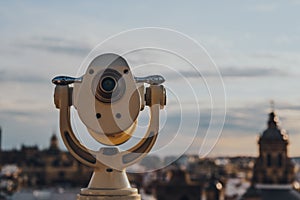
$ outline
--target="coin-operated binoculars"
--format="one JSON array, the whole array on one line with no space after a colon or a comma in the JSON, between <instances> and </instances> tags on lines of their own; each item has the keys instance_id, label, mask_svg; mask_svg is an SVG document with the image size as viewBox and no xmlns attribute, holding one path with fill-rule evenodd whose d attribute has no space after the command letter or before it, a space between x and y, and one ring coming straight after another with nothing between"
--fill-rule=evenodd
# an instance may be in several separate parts
<instances>
[{"instance_id":1,"label":"coin-operated binoculars","mask_svg":"<svg viewBox=\"0 0 300 200\"><path fill-rule=\"evenodd\" d=\"M95 58L89 65L85 73L82 77L76 78L61 76L56 77L51 81L56 84L54 98L55 105L60 111L60 130L64 143L69 151L77 160L86 165L93 168L94 172L87 188L83 188L76 198L79 200L94 200L107 199L111 200L134 199L142 199L135 188L131 188L125 171L126 167L134 164L147 155L152 148L158 136L159 124L159 110L164 108L166 104L166 93L165 88L161 85L164 81L163 77L158 75L143 77L134 77L125 59L119 55L113 54L104 54ZM79 117L86 126L89 133L94 139L105 146L101 148L97 151L89 149L78 140L72 129L70 119L70 106L76 107ZM144 137L134 146L128 150L120 151L117 146L124 143L130 139L137 125L137 119L139 112L143 110L145 106L150 106L150 117L147 131Z\"/></svg>"}]
</instances>

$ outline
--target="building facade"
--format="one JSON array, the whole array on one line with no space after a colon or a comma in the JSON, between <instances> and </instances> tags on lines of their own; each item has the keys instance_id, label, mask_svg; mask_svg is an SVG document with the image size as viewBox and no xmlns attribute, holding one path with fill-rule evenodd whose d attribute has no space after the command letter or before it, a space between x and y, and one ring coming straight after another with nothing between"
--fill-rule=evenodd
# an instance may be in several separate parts
<instances>
[{"instance_id":1,"label":"building facade","mask_svg":"<svg viewBox=\"0 0 300 200\"><path fill-rule=\"evenodd\" d=\"M92 173L92 169L88 168L77 161L69 152L61 151L58 146L58 142L57 138L55 134L53 134L50 140L49 148L43 150L39 150L38 146L28 146L22 145L21 150L11 150L7 151L1 150L0 153L0 166L11 164L17 165L21 170L21 181L23 186L45 186L63 184L61 185L82 186L86 186L90 179Z\"/></svg>"},{"instance_id":2,"label":"building facade","mask_svg":"<svg viewBox=\"0 0 300 200\"><path fill-rule=\"evenodd\" d=\"M295 176L294 171L294 166L291 160L288 155L288 145L289 143L287 134L285 130L281 129L278 125L278 118L273 110L269 115L269 119L267 124L267 128L261 135L258 142L259 148L259 156L256 160L254 167L253 176L251 186L242 197L242 200L300 200L300 194L294 190L292 185Z\"/></svg>"}]
</instances>

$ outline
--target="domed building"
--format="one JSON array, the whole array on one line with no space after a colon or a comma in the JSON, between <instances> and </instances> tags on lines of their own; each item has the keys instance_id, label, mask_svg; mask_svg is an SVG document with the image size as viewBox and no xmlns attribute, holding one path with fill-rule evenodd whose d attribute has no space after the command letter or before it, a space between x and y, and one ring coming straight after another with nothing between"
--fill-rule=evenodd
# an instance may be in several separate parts
<instances>
[{"instance_id":1,"label":"domed building","mask_svg":"<svg viewBox=\"0 0 300 200\"><path fill-rule=\"evenodd\" d=\"M292 185L295 176L294 171L294 166L291 160L288 156L288 150L287 148L289 143L287 134L285 130L281 129L278 125L278 119L274 111L269 114L268 127L261 135L258 142L259 146L259 156L256 160L253 175L251 187L247 191L240 199L245 200L300 200L300 194L294 190Z\"/></svg>"}]
</instances>

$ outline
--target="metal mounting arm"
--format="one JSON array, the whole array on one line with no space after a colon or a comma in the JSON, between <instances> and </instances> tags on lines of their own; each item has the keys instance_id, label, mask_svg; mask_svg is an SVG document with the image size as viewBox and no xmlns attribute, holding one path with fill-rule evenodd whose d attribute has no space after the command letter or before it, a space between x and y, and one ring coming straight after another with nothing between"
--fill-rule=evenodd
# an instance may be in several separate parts
<instances>
[{"instance_id":1,"label":"metal mounting arm","mask_svg":"<svg viewBox=\"0 0 300 200\"><path fill-rule=\"evenodd\" d=\"M60 109L60 130L63 141L67 148L74 157L83 164L93 168L96 167L96 152L95 152L84 147L76 137L71 126L70 117L70 107L72 104L71 100L72 94L72 88L71 88L67 85L58 85L55 87L54 100L55 104L58 109Z\"/></svg>"},{"instance_id":2,"label":"metal mounting arm","mask_svg":"<svg viewBox=\"0 0 300 200\"><path fill-rule=\"evenodd\" d=\"M66 146L72 155L78 160L84 164L91 167L96 168L103 164L107 166L111 166L118 169L118 170L122 170L128 166L135 163L145 156L152 148L156 140L158 132L159 124L159 110L162 105L161 98L162 95L165 95L163 86L155 85L151 85L148 91L150 94L150 116L149 127L144 137L138 144L126 151L115 153L117 154L111 153L108 154L104 152L95 151L88 149L83 145L80 142L76 137L72 129L70 119L70 107L72 104L71 100L72 94L72 89L67 85L57 85L55 89L54 101L57 108L60 109L60 127L61 135Z\"/></svg>"}]
</instances>

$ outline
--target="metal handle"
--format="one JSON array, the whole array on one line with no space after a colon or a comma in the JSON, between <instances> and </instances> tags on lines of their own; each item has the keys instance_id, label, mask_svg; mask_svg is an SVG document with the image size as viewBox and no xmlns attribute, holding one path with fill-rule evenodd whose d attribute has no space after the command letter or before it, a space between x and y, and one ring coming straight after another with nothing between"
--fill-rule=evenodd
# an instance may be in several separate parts
<instances>
[{"instance_id":1,"label":"metal handle","mask_svg":"<svg viewBox=\"0 0 300 200\"><path fill-rule=\"evenodd\" d=\"M58 76L52 79L52 83L54 83L56 85L68 85L74 83L81 83L82 81L82 77L77 78L66 76Z\"/></svg>"},{"instance_id":2,"label":"metal handle","mask_svg":"<svg viewBox=\"0 0 300 200\"><path fill-rule=\"evenodd\" d=\"M147 83L151 85L159 85L163 83L164 81L165 83L165 79L160 75L150 75L152 76L140 77L134 77L134 78L137 84L138 83Z\"/></svg>"}]
</instances>

